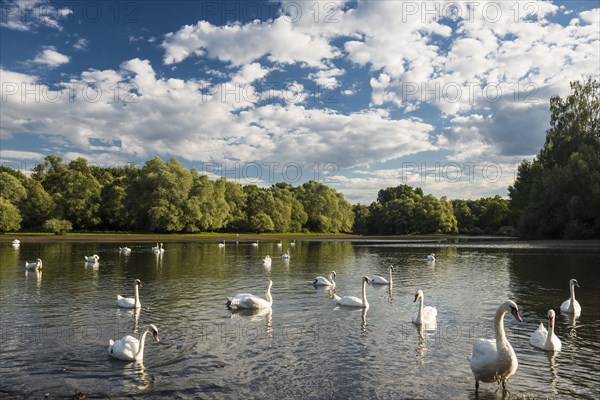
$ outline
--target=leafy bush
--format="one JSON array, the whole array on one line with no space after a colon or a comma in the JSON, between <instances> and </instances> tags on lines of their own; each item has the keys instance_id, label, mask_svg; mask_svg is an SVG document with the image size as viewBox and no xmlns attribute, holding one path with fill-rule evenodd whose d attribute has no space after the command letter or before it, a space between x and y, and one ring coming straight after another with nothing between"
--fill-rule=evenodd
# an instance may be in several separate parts
<instances>
[{"instance_id":1,"label":"leafy bush","mask_svg":"<svg viewBox=\"0 0 600 400\"><path fill-rule=\"evenodd\" d=\"M63 235L73 229L71 221L52 218L54 219L47 220L43 225L43 229L50 232L54 232L56 236L57 235Z\"/></svg>"}]
</instances>

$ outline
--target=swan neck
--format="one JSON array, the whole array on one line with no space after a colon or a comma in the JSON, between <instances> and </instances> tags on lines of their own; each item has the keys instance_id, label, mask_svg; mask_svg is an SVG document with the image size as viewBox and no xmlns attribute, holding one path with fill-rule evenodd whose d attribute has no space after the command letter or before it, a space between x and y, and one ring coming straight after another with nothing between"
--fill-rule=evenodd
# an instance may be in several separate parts
<instances>
[{"instance_id":1,"label":"swan neck","mask_svg":"<svg viewBox=\"0 0 600 400\"><path fill-rule=\"evenodd\" d=\"M495 315L494 323L496 339L497 342L505 342L506 338L504 328L504 317L506 313L506 311L502 309L498 309Z\"/></svg>"},{"instance_id":2,"label":"swan neck","mask_svg":"<svg viewBox=\"0 0 600 400\"><path fill-rule=\"evenodd\" d=\"M549 348L547 347L552 346L552 338L554 334L554 324L550 322L550 319L548 323L549 324L547 337L546 338L545 346L543 347Z\"/></svg>"},{"instance_id":3,"label":"swan neck","mask_svg":"<svg viewBox=\"0 0 600 400\"><path fill-rule=\"evenodd\" d=\"M135 289L134 307L136 307L140 304L139 295L139 290L137 282L134 286L135 286L134 291Z\"/></svg>"},{"instance_id":4,"label":"swan neck","mask_svg":"<svg viewBox=\"0 0 600 400\"><path fill-rule=\"evenodd\" d=\"M330 273L329 276L330 281L332 285L335 285L334 278L334 274L332 273Z\"/></svg>"},{"instance_id":5,"label":"swan neck","mask_svg":"<svg viewBox=\"0 0 600 400\"><path fill-rule=\"evenodd\" d=\"M389 268L389 283L392 284L392 270L393 269Z\"/></svg>"},{"instance_id":6,"label":"swan neck","mask_svg":"<svg viewBox=\"0 0 600 400\"><path fill-rule=\"evenodd\" d=\"M265 296L266 299L268 303L272 305L273 300L272 299L271 292L270 292L272 284L270 283L268 286Z\"/></svg>"},{"instance_id":7,"label":"swan neck","mask_svg":"<svg viewBox=\"0 0 600 400\"><path fill-rule=\"evenodd\" d=\"M570 286L570 296L571 304L574 304L575 298L575 286L576 285L572 284Z\"/></svg>"},{"instance_id":8,"label":"swan neck","mask_svg":"<svg viewBox=\"0 0 600 400\"><path fill-rule=\"evenodd\" d=\"M419 302L418 317L418 321L421 321L422 316L423 312L424 302L423 295L419 296Z\"/></svg>"},{"instance_id":9,"label":"swan neck","mask_svg":"<svg viewBox=\"0 0 600 400\"><path fill-rule=\"evenodd\" d=\"M366 291L367 281L365 280L363 280L362 291L362 301L364 306L367 307L368 305L367 299L366 296Z\"/></svg>"},{"instance_id":10,"label":"swan neck","mask_svg":"<svg viewBox=\"0 0 600 400\"><path fill-rule=\"evenodd\" d=\"M146 334L147 335L151 328L150 327L146 327L143 332L140 338L140 345L138 349L138 351L133 358L138 359L139 354L140 355L143 355L145 343Z\"/></svg>"}]
</instances>

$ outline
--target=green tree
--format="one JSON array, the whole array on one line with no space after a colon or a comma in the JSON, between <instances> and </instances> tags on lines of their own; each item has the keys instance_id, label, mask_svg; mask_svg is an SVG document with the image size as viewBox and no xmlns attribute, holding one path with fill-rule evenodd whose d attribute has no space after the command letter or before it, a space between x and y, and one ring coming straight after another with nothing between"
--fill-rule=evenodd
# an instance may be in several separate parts
<instances>
[{"instance_id":1,"label":"green tree","mask_svg":"<svg viewBox=\"0 0 600 400\"><path fill-rule=\"evenodd\" d=\"M188 210L185 205L188 199L193 182L192 173L184 168L174 157L165 164L158 156L148 161L132 181L127 190L125 203L129 213L132 217L134 225L139 229L163 232L178 232L183 231L186 225L186 218L185 214Z\"/></svg>"},{"instance_id":2,"label":"green tree","mask_svg":"<svg viewBox=\"0 0 600 400\"><path fill-rule=\"evenodd\" d=\"M9 202L14 205L18 205L27 195L26 189L23 185L19 179L12 175L7 172L2 171L0 174L0 194Z\"/></svg>"},{"instance_id":3,"label":"green tree","mask_svg":"<svg viewBox=\"0 0 600 400\"><path fill-rule=\"evenodd\" d=\"M42 226L43 222L50 218L54 213L56 205L51 195L47 193L39 181L32 179L25 179L23 183L27 191L27 197L20 203L20 209L23 216L23 226L29 228L38 228Z\"/></svg>"},{"instance_id":4,"label":"green tree","mask_svg":"<svg viewBox=\"0 0 600 400\"><path fill-rule=\"evenodd\" d=\"M0 232L4 233L5 232L17 231L21 228L21 224L22 218L18 209L18 208L9 201L2 196L0 196Z\"/></svg>"},{"instance_id":5,"label":"green tree","mask_svg":"<svg viewBox=\"0 0 600 400\"><path fill-rule=\"evenodd\" d=\"M555 95L550 102L551 127L546 134L546 141L538 156L531 162L525 161L519 166L517 178L509 189L511 220L516 221L520 235L530 238L589 238L600 237L600 164L600 106L599 85L597 81L589 80L585 83L577 82L570 83L572 92L565 100Z\"/></svg>"},{"instance_id":6,"label":"green tree","mask_svg":"<svg viewBox=\"0 0 600 400\"><path fill-rule=\"evenodd\" d=\"M333 233L344 232L351 233L354 220L354 216L352 212L352 206L344 199L343 195L321 183L314 181L309 181L295 189L294 193L302 205L307 215L307 220L305 226L309 230L315 232L328 232Z\"/></svg>"},{"instance_id":7,"label":"green tree","mask_svg":"<svg viewBox=\"0 0 600 400\"><path fill-rule=\"evenodd\" d=\"M55 235L63 235L73 229L73 227L70 221L66 220L57 219L53 218L46 221L43 225L43 229L47 231L55 233Z\"/></svg>"}]
</instances>

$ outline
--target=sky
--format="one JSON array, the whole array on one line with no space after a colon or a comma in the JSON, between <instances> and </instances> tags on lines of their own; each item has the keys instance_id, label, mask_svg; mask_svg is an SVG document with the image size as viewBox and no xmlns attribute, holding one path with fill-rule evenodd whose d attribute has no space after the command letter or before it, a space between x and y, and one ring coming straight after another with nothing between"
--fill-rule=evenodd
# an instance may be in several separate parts
<instances>
[{"instance_id":1,"label":"sky","mask_svg":"<svg viewBox=\"0 0 600 400\"><path fill-rule=\"evenodd\" d=\"M165 161L175 156L185 167L212 176L265 187L284 181L296 186L312 179L337 189L352 203L371 204L380 189L407 183L439 197L470 199L498 195L506 197L522 159L533 159L543 145L550 123L549 106L551 96L568 96L571 81L600 77L600 1L591 1L275 1L89 1L3 0L0 4L0 164L28 173L48 155L57 155L68 161L84 156L90 164L108 168L134 164L140 167L156 155Z\"/></svg>"}]
</instances>

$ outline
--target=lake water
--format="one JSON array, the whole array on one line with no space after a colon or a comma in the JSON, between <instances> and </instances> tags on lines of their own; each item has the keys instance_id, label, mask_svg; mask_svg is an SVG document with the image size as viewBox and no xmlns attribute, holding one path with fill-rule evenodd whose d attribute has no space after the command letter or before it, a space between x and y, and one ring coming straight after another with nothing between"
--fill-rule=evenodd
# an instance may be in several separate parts
<instances>
[{"instance_id":1,"label":"lake water","mask_svg":"<svg viewBox=\"0 0 600 400\"><path fill-rule=\"evenodd\" d=\"M600 250L592 247L566 248L519 243L414 243L387 241L297 241L293 248L284 240L283 249L290 248L290 262L281 261L276 241L264 241L256 248L249 242L228 242L223 250L214 242L169 242L162 257L152 255L150 243L27 243L25 239L17 250L8 243L0 244L1 360L0 397L69 397L80 391L91 397L255 399L399 399L403 398L452 399L475 398L474 380L467 360L475 337L493 337L492 319L497 306L509 297L517 303L524 321L519 323L507 315L504 328L519 360L518 370L507 384L513 398L600 399ZM371 307L365 311L336 307L327 290L307 284L313 277L337 271L337 294L360 296L362 276L376 273L387 277L387 265L395 265L392 290L385 286L369 286L366 294ZM147 336L144 363L129 363L112 359L107 354L107 341L141 330L151 322L159 328L160 344ZM269 279L273 280L271 313L233 313L224 306L228 296L244 291L263 296ZM556 332L564 348L554 355L531 347L529 338L551 307L557 312ZM416 289L424 290L425 304L438 307L437 326L434 331L421 331L411 323ZM560 314L560 303L569 297L569 278L579 279L576 297L584 310L576 320ZM116 294L133 296L133 280L141 279L141 311L137 313L116 308ZM479 399L502 398L496 383L481 383ZM24 262L43 259L43 273L25 273ZM85 265L84 255L99 254L98 266ZM267 253L274 258L270 270L262 266L261 260ZM119 255L118 245L133 248L129 256ZM426 255L435 251L436 263L427 263Z\"/></svg>"}]
</instances>

